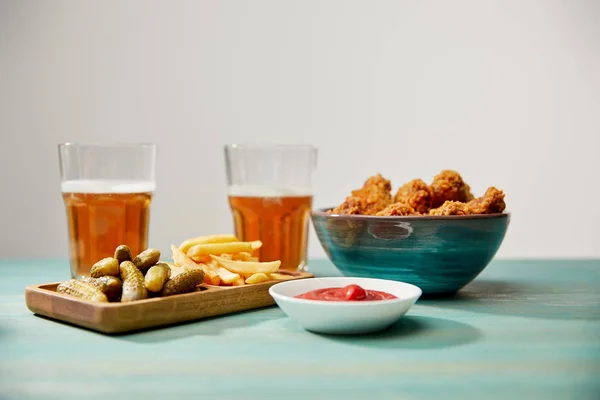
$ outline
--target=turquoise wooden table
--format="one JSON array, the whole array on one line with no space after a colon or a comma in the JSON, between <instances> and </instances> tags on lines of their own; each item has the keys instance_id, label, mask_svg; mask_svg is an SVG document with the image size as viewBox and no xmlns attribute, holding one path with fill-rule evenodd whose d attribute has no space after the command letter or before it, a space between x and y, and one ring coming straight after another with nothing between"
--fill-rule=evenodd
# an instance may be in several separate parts
<instances>
[{"instance_id":1,"label":"turquoise wooden table","mask_svg":"<svg viewBox=\"0 0 600 400\"><path fill-rule=\"evenodd\" d=\"M23 292L26 285L67 279L68 269L66 261L0 261L0 398L5 399L179 399L184 398L207 399L365 399L600 399L600 261L591 261L495 261L472 283L452 299L420 300L404 319L386 332L362 337L333 337L305 332L275 307L124 336L106 336L35 316L26 308ZM313 272L319 276L339 274L328 261L318 260L310 264Z\"/></svg>"}]
</instances>

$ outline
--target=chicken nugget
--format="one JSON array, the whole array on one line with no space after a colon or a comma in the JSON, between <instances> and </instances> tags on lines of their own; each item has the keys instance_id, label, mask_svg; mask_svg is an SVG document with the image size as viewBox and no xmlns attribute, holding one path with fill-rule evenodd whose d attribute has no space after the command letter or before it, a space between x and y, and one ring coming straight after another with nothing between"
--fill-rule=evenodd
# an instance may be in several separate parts
<instances>
[{"instance_id":1,"label":"chicken nugget","mask_svg":"<svg viewBox=\"0 0 600 400\"><path fill-rule=\"evenodd\" d=\"M432 207L433 199L433 193L430 187L421 179L414 179L399 188L394 197L394 203L404 203L410 206L419 214L427 214Z\"/></svg>"},{"instance_id":2,"label":"chicken nugget","mask_svg":"<svg viewBox=\"0 0 600 400\"><path fill-rule=\"evenodd\" d=\"M401 216L420 215L413 207L405 203L399 202L398 203L394 203L390 205L375 215L379 216Z\"/></svg>"},{"instance_id":3,"label":"chicken nugget","mask_svg":"<svg viewBox=\"0 0 600 400\"><path fill-rule=\"evenodd\" d=\"M461 176L458 172L451 170L444 170L435 176L431 185L430 186L433 196L433 202L432 207L435 208L439 207L447 201L456 201L466 203L474 198L470 191L469 185L465 183Z\"/></svg>"},{"instance_id":4,"label":"chicken nugget","mask_svg":"<svg viewBox=\"0 0 600 400\"><path fill-rule=\"evenodd\" d=\"M473 214L469 208L466 203L455 201L446 201L443 205L437 208L432 209L429 213L430 215L439 216L462 215L468 215Z\"/></svg>"},{"instance_id":5,"label":"chicken nugget","mask_svg":"<svg viewBox=\"0 0 600 400\"><path fill-rule=\"evenodd\" d=\"M506 209L505 199L504 201L505 195L502 190L500 190L492 186L488 188L483 196L472 200L467 203L467 206L471 214L488 214L501 213Z\"/></svg>"}]
</instances>

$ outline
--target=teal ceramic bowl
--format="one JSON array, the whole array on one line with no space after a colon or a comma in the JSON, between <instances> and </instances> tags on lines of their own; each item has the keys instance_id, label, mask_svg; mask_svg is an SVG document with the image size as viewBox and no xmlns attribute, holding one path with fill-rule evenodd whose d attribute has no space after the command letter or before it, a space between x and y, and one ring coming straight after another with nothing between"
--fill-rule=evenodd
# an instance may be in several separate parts
<instances>
[{"instance_id":1,"label":"teal ceramic bowl","mask_svg":"<svg viewBox=\"0 0 600 400\"><path fill-rule=\"evenodd\" d=\"M496 254L505 236L510 220L510 213L467 216L403 216L387 217L356 215L335 215L327 214L325 209L312 211L311 218L320 242L329 258L344 276L390 279L409 283L420 287L424 295L446 295L455 293L472 281L488 264Z\"/></svg>"}]
</instances>

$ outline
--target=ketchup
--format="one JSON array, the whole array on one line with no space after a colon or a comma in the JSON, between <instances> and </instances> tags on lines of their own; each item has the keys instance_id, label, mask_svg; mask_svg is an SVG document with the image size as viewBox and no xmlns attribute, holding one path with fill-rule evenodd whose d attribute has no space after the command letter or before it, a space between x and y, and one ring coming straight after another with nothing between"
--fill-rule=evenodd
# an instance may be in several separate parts
<instances>
[{"instance_id":1,"label":"ketchup","mask_svg":"<svg viewBox=\"0 0 600 400\"><path fill-rule=\"evenodd\" d=\"M382 300L397 299L397 297L391 294L385 292L373 290L366 290L359 286L354 284L341 288L328 288L318 289L295 296L295 298L298 298L310 300L331 301L373 301Z\"/></svg>"}]
</instances>

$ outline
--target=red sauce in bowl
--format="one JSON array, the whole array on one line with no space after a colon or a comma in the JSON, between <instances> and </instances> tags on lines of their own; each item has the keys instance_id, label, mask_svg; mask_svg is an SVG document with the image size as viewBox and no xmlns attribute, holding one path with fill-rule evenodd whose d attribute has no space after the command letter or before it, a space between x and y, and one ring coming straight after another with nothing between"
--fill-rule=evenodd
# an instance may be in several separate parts
<instances>
[{"instance_id":1,"label":"red sauce in bowl","mask_svg":"<svg viewBox=\"0 0 600 400\"><path fill-rule=\"evenodd\" d=\"M397 297L391 294L385 292L373 290L366 290L358 285L353 284L340 288L329 288L317 289L295 296L295 298L324 301L375 301L382 300L397 299Z\"/></svg>"}]
</instances>

